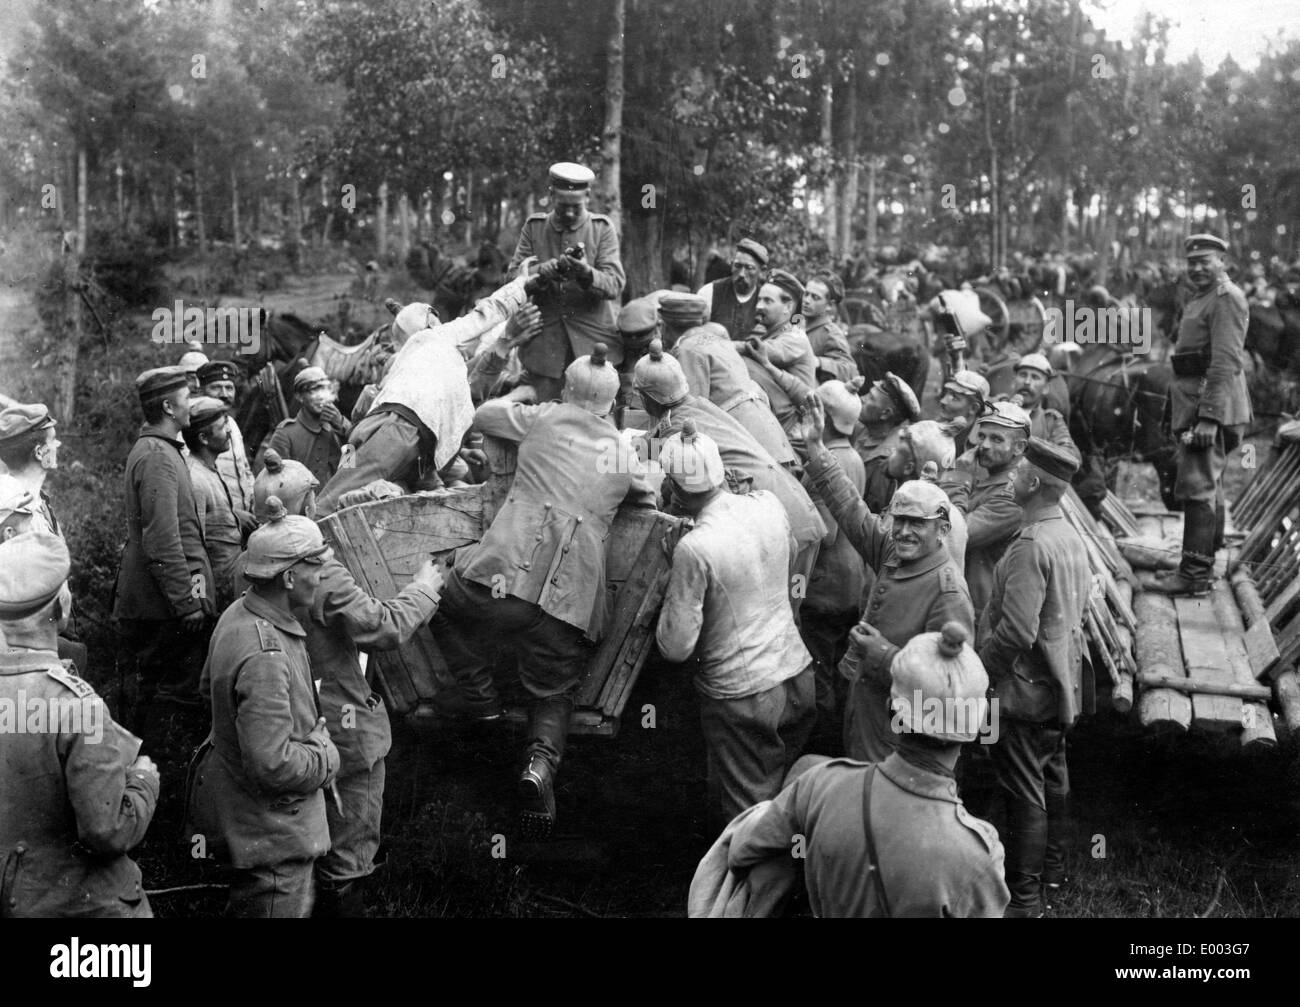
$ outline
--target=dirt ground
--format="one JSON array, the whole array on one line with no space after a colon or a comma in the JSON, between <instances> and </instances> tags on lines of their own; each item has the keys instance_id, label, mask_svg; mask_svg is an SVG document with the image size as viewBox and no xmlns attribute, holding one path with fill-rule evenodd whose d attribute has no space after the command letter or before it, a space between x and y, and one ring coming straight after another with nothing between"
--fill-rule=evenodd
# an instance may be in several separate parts
<instances>
[{"instance_id":1,"label":"dirt ground","mask_svg":"<svg viewBox=\"0 0 1300 1007\"><path fill-rule=\"evenodd\" d=\"M634 690L617 738L574 737L560 772L558 836L545 846L526 846L512 836L511 797L521 744L519 729L502 724L466 731L414 729L398 722L388 766L383 864L366 895L376 916L682 916L692 871L711 840L704 827L704 756L695 694L684 670L651 660ZM1081 722L1069 741L1076 827L1070 860L1073 880L1049 911L1060 917L1293 916L1300 914L1300 795L1295 743L1279 722L1279 748L1261 757L1246 758L1232 737L1149 738L1129 719L1107 712ZM121 530L121 468L137 421L129 383L136 372L165 358L143 335L109 349L88 347L82 380L92 405L81 422L64 432L63 466L49 485L78 566L73 582L93 655L87 674L120 716L122 671L114 658L106 611ZM175 759L163 765L165 800L137 857L158 916L217 915L225 904L221 870L193 859L180 829L184 766ZM0 290L0 390L29 399L45 396L52 378L25 356L23 337L36 323L28 298L10 287ZM303 280L263 302L319 321L331 316L351 277ZM1137 466L1121 474L1125 494L1156 498L1149 468ZM1000 811L972 792L972 807L998 822ZM1247 475L1236 457L1229 476L1230 498ZM1267 435L1261 435L1259 458L1266 457Z\"/></svg>"}]
</instances>

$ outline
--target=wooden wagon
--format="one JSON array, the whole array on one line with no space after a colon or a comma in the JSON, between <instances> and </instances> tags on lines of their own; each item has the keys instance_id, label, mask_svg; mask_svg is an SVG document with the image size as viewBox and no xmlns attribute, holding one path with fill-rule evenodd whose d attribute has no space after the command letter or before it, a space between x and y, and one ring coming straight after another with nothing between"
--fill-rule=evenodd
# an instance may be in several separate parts
<instances>
[{"instance_id":1,"label":"wooden wagon","mask_svg":"<svg viewBox=\"0 0 1300 1007\"><path fill-rule=\"evenodd\" d=\"M383 600L395 596L429 557L441 558L482 538L506 493L513 475L514 447L486 440L492 474L485 484L426 492L344 508L319 522L325 537L359 583ZM608 540L606 576L610 616L605 635L594 649L577 695L571 731L610 736L618 732L621 714L652 645L654 627L666 588L672 549L682 531L683 521L651 509L623 507L613 522ZM444 688L455 688L453 677L429 628L421 627L409 644L395 651L372 655L374 680L391 713L419 720L434 718L433 698ZM501 678L509 718L522 721L526 716L522 694L511 704L514 674L503 670Z\"/></svg>"}]
</instances>

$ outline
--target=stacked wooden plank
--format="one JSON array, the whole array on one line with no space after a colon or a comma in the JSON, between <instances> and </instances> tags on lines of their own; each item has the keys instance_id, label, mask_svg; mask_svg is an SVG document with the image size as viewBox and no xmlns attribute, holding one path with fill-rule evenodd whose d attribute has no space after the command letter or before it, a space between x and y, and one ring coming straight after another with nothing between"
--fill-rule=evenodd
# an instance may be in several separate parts
<instances>
[{"instance_id":1,"label":"stacked wooden plank","mask_svg":"<svg viewBox=\"0 0 1300 1007\"><path fill-rule=\"evenodd\" d=\"M1062 512L1083 541L1094 583L1084 610L1084 630L1089 642L1095 668L1104 669L1112 687L1111 703L1118 710L1126 714L1132 706L1134 677L1138 667L1133 648L1133 633L1138 622L1132 607L1133 573L1106 527L1094 519L1084 506L1074 490L1070 489L1061 500Z\"/></svg>"},{"instance_id":2,"label":"stacked wooden plank","mask_svg":"<svg viewBox=\"0 0 1300 1007\"><path fill-rule=\"evenodd\" d=\"M1292 444L1270 453L1270 458L1232 506L1233 522L1251 529L1233 561L1233 586L1253 640L1251 650L1255 666L1271 683L1285 721L1291 730L1300 732L1300 444Z\"/></svg>"}]
</instances>

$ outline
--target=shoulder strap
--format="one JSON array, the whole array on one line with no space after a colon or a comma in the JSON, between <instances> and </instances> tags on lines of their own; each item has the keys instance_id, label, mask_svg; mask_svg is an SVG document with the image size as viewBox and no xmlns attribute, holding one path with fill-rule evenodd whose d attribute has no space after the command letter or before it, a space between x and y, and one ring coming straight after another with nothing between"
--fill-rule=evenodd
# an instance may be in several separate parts
<instances>
[{"instance_id":1,"label":"shoulder strap","mask_svg":"<svg viewBox=\"0 0 1300 1007\"><path fill-rule=\"evenodd\" d=\"M885 917L892 917L882 871L873 836L870 808L873 782L877 767L873 764L868 768L863 789L863 820L867 849L871 864L871 869L875 874L877 899Z\"/></svg>"}]
</instances>

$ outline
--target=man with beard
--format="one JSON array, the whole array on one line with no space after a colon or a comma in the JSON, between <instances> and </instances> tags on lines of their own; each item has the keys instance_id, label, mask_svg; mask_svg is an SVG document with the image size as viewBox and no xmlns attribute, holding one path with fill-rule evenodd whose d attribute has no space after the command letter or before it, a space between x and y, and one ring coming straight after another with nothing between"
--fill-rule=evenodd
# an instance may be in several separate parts
<instances>
[{"instance_id":1,"label":"man with beard","mask_svg":"<svg viewBox=\"0 0 1300 1007\"><path fill-rule=\"evenodd\" d=\"M1201 234L1186 238L1187 278L1195 293L1184 310L1171 363L1175 374L1170 387L1172 433L1178 438L1175 495L1185 505L1182 556L1178 570L1160 580L1152 589L1167 594L1205 595L1210 591L1216 550L1222 546L1225 514L1222 484L1228 455L1240 441L1244 427L1254 419L1250 395L1243 369L1244 344L1250 313L1243 292L1226 277L1224 262L1227 244L1215 235Z\"/></svg>"},{"instance_id":2,"label":"man with beard","mask_svg":"<svg viewBox=\"0 0 1300 1007\"><path fill-rule=\"evenodd\" d=\"M146 719L165 705L181 715L200 713L199 680L207 644L206 625L215 612L214 584L203 531L178 435L190 424L190 393L186 374L179 366L147 370L135 380L145 422L127 460L125 474L126 541L117 575L113 616L120 629L125 647L137 657L141 679L140 699L136 714L137 734L144 734Z\"/></svg>"},{"instance_id":3,"label":"man with beard","mask_svg":"<svg viewBox=\"0 0 1300 1007\"><path fill-rule=\"evenodd\" d=\"M968 438L990 395L990 387L986 379L974 371L962 370L955 373L943 384L939 401L939 422L944 425L954 440L957 456L961 457L968 449Z\"/></svg>"},{"instance_id":4,"label":"man with beard","mask_svg":"<svg viewBox=\"0 0 1300 1007\"><path fill-rule=\"evenodd\" d=\"M705 302L706 318L723 326L732 340L741 342L758 329L756 317L756 297L761 271L767 267L769 259L766 248L750 237L738 241L732 260L730 277L705 284L697 293Z\"/></svg>"},{"instance_id":5,"label":"man with beard","mask_svg":"<svg viewBox=\"0 0 1300 1007\"><path fill-rule=\"evenodd\" d=\"M761 335L750 336L740 348L751 375L767 395L773 411L798 453L799 446L795 443L798 407L814 396L816 360L807 337L792 321L802 310L803 287L795 277L782 270L773 270L759 289L756 308L756 320L763 330Z\"/></svg>"},{"instance_id":6,"label":"man with beard","mask_svg":"<svg viewBox=\"0 0 1300 1007\"><path fill-rule=\"evenodd\" d=\"M1023 525L997 566L990 602L981 621L978 649L993 688L1000 715L998 739L990 754L1007 803L1006 878L1011 897L1007 917L1041 917L1043 884L1058 886L1064 880L1068 783L1065 736L1080 714L1094 712L1092 673L1083 667L1086 643L1081 622L1091 583L1084 544L1058 505L1078 467L1077 460L1062 449L1038 439L1030 439L1014 466L1011 490L1017 505L1023 509Z\"/></svg>"},{"instance_id":7,"label":"man with beard","mask_svg":"<svg viewBox=\"0 0 1300 1007\"><path fill-rule=\"evenodd\" d=\"M296 375L293 382L294 392L300 403L297 416L281 422L272 435L268 446L284 458L296 460L306 465L321 486L325 485L339 467L343 446L353 425L342 416L335 402L332 383L321 367L306 367Z\"/></svg>"},{"instance_id":8,"label":"man with beard","mask_svg":"<svg viewBox=\"0 0 1300 1007\"><path fill-rule=\"evenodd\" d=\"M835 321L836 310L844 297L844 285L840 277L829 271L818 271L805 284L804 303L805 330L817 361L816 377L819 382L838 380L848 383L860 375L851 354L845 330Z\"/></svg>"},{"instance_id":9,"label":"man with beard","mask_svg":"<svg viewBox=\"0 0 1300 1007\"><path fill-rule=\"evenodd\" d=\"M1069 432L1067 420L1060 412L1046 405L1049 384L1056 372L1043 354L1034 353L1021 357L1015 367L1015 381L1013 396L1030 415L1032 435L1061 447L1077 458L1082 457Z\"/></svg>"},{"instance_id":10,"label":"man with beard","mask_svg":"<svg viewBox=\"0 0 1300 1007\"><path fill-rule=\"evenodd\" d=\"M217 458L217 470L227 485L233 505L239 509L251 513L254 476L242 434L234 417L236 394L236 379L239 373L239 367L231 361L217 360L201 366L197 373L203 395L217 399L225 405L229 416L229 434L230 446Z\"/></svg>"},{"instance_id":11,"label":"man with beard","mask_svg":"<svg viewBox=\"0 0 1300 1007\"><path fill-rule=\"evenodd\" d=\"M587 167L572 163L552 164L549 174L550 213L534 213L525 222L506 275L513 277L527 261L534 258L543 288L536 296L542 312L542 332L518 352L519 360L525 371L523 382L536 388L539 402L559 400L566 366L579 356L590 354L598 342L607 346L607 357L614 366L622 362L622 346L616 330L617 306L627 280L620 260L619 237L609 217L587 211L593 173ZM569 250L583 245L582 257L569 254Z\"/></svg>"},{"instance_id":12,"label":"man with beard","mask_svg":"<svg viewBox=\"0 0 1300 1007\"><path fill-rule=\"evenodd\" d=\"M203 396L191 400L190 424L182 433L190 454L187 465L194 497L204 529L204 543L214 576L217 613L223 611L236 596L234 584L235 565L247 535L257 526L253 513L234 508L228 489L216 470L216 459L229 447L228 418L225 405L217 399Z\"/></svg>"},{"instance_id":13,"label":"man with beard","mask_svg":"<svg viewBox=\"0 0 1300 1007\"><path fill-rule=\"evenodd\" d=\"M1021 510L1012 493L1011 483L1030 434L1029 416L1021 407L1000 401L992 406L992 411L981 418L976 428L977 446L972 460L970 452L959 461L959 468L965 468L971 478L970 502L966 513L968 534L965 572L975 610L982 613L991 595L996 564L1021 526Z\"/></svg>"},{"instance_id":14,"label":"man with beard","mask_svg":"<svg viewBox=\"0 0 1300 1007\"><path fill-rule=\"evenodd\" d=\"M853 444L864 464L865 482L864 498L872 512L884 513L897 484L887 471L888 461L898 444L904 425L921 419L921 409L914 392L901 378L891 372L875 383L861 400L860 423L854 435Z\"/></svg>"},{"instance_id":15,"label":"man with beard","mask_svg":"<svg viewBox=\"0 0 1300 1007\"><path fill-rule=\"evenodd\" d=\"M850 683L844 727L845 754L850 758L876 762L885 759L894 749L898 740L891 728L889 710L890 664L901 647L919 633L939 631L947 621L957 621L973 636L974 614L966 585L943 544L949 529L949 499L936 485L922 481L907 482L896 491L890 505L891 526L871 511L855 490L841 466L822 443L825 415L820 400L814 400L805 412L800 428L808 450L807 477L814 495L819 498L878 577L858 624L850 632L849 647L839 671Z\"/></svg>"}]
</instances>

